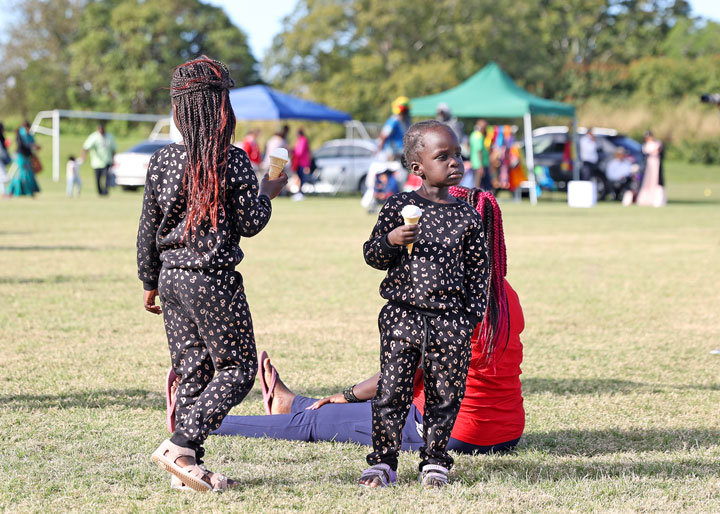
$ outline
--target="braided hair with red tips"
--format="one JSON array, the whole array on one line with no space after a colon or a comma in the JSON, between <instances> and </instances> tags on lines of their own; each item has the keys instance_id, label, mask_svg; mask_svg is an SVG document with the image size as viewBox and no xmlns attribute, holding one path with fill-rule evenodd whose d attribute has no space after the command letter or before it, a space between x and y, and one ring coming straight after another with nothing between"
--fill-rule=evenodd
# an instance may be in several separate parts
<instances>
[{"instance_id":1,"label":"braided hair with red tips","mask_svg":"<svg viewBox=\"0 0 720 514\"><path fill-rule=\"evenodd\" d=\"M176 67L172 76L170 92L178 127L182 135L187 155L187 165L183 180L183 186L187 204L186 224L183 237L209 218L213 229L217 229L219 211L223 211L228 151L232 143L236 122L229 98L229 91L235 84L224 64L204 55Z\"/></svg>"},{"instance_id":2,"label":"braided hair with red tips","mask_svg":"<svg viewBox=\"0 0 720 514\"><path fill-rule=\"evenodd\" d=\"M475 207L482 217L486 239L488 243L488 251L490 274L487 310L478 331L473 334L473 344L482 344L481 352L485 357L486 364L493 360L497 348L502 345L504 350L509 341L509 326L510 322L507 295L505 285L505 277L507 273L507 260L503 226L502 215L496 199L492 193L476 189L469 189L452 186L449 191L453 196L466 201Z\"/></svg>"}]
</instances>

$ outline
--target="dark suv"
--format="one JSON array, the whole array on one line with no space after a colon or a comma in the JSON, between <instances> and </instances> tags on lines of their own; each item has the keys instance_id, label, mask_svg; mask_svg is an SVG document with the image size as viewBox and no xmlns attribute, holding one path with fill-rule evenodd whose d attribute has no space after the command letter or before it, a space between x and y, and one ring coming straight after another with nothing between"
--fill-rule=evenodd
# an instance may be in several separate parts
<instances>
[{"instance_id":1,"label":"dark suv","mask_svg":"<svg viewBox=\"0 0 720 514\"><path fill-rule=\"evenodd\" d=\"M563 150L568 139L568 128L564 126L551 126L538 128L533 131L533 148L535 165L548 167L549 174L559 189L563 191L567 190L567 182L573 179L572 171L562 169ZM598 145L599 161L598 165L599 171L590 179L596 182L598 199L601 200L605 198L611 189L605 175L605 169L608 162L619 147L625 148L627 154L633 162L633 171L643 171L645 166L645 157L640 143L611 129L595 128L593 129ZM578 128L578 139L586 133L586 128Z\"/></svg>"}]
</instances>

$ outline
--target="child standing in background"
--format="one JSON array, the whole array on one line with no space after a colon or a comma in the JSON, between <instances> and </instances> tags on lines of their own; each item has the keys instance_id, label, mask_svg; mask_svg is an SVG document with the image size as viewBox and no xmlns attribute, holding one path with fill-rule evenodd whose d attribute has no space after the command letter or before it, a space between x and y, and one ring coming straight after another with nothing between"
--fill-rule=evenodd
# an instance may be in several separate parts
<instances>
[{"instance_id":1,"label":"child standing in background","mask_svg":"<svg viewBox=\"0 0 720 514\"><path fill-rule=\"evenodd\" d=\"M414 124L405 135L403 161L405 167L423 180L419 190L390 197L383 207L371 236L364 246L365 261L372 267L388 271L380 287L381 296L388 301L378 316L381 341L380 376L372 406L372 432L373 452L366 458L371 467L362 473L359 484L368 487L382 487L395 482L402 431L413 397L413 381L417 367L424 368L425 409L419 478L425 487L440 487L447 484L447 474L453 462L446 448L464 393L471 352L471 336L476 325L485 316L489 275L486 244L481 216L471 205L450 195L449 188L460 183L464 172L460 145L453 131L438 120ZM423 209L419 224L405 226L401 210L410 204ZM411 254L405 247L414 243Z\"/></svg>"},{"instance_id":2,"label":"child standing in background","mask_svg":"<svg viewBox=\"0 0 720 514\"><path fill-rule=\"evenodd\" d=\"M171 82L171 97L175 122L183 137L183 144L171 144L154 153L149 164L137 242L138 277L144 282L144 309L155 314L163 314L173 370L179 378L174 434L151 455L153 461L195 491L223 490L236 485L235 481L200 466L204 442L210 432L218 428L231 408L241 402L253 386L257 365L253 326L244 291L242 276L234 269L245 256L239 246L241 237L251 237L263 229L271 217L271 199L277 196L288 180L284 172L274 181L265 176L259 186L247 153L231 144L236 122L229 98L229 89L235 86L224 63L203 56L176 67ZM158 294L162 302L162 309L154 303Z\"/></svg>"},{"instance_id":3,"label":"child standing in background","mask_svg":"<svg viewBox=\"0 0 720 514\"><path fill-rule=\"evenodd\" d=\"M77 187L77 195L80 196L82 184L80 176L80 167L83 162L81 159L76 159L75 155L70 155L66 167L66 193L68 197L73 197L76 185Z\"/></svg>"}]
</instances>

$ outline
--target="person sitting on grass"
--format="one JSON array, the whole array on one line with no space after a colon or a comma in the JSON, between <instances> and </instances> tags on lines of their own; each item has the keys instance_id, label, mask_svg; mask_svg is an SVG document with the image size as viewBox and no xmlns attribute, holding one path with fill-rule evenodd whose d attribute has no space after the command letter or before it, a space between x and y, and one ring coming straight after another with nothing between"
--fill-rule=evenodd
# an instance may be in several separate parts
<instances>
[{"instance_id":1,"label":"person sitting on grass","mask_svg":"<svg viewBox=\"0 0 720 514\"><path fill-rule=\"evenodd\" d=\"M177 410L172 438L163 442L152 455L152 461L198 492L220 491L236 485L235 481L200 466L204 442L210 432L218 428L230 409L241 402L253 386L257 367L253 326L241 276L235 269L244 256L239 244L242 237L253 237L266 226L271 216L271 201L288 182L284 172L274 181L265 176L259 186L247 153L231 144L235 128L235 119L228 92L235 85L224 63L202 56L177 67L172 76L170 93L175 121L183 137L183 144L171 144L157 151L150 159L137 240L138 276L144 284L144 308L154 314L163 314L173 370L179 377ZM162 302L162 309L155 304L158 294Z\"/></svg>"},{"instance_id":2,"label":"person sitting on grass","mask_svg":"<svg viewBox=\"0 0 720 514\"><path fill-rule=\"evenodd\" d=\"M384 170L377 174L374 189L374 202L375 206L381 206L394 194L399 193L399 186L397 181L394 176L394 173L390 170Z\"/></svg>"},{"instance_id":3,"label":"person sitting on grass","mask_svg":"<svg viewBox=\"0 0 720 514\"><path fill-rule=\"evenodd\" d=\"M451 451L466 454L480 454L512 451L518 443L525 427L525 416L520 378L523 349L520 336L524 328L524 318L518 295L505 278L507 270L505 245L501 212L492 194L451 187L452 194L471 203L481 213L489 246L488 254L492 264L487 312L482 322L475 327L472 338L472 350L465 392L447 447ZM319 441L351 442L371 446L372 420L371 401L376 393L380 373L330 396L318 399L297 395L284 384L266 353L260 355L258 376L262 387L265 416L227 416L214 435L254 437L312 442ZM413 386L413 399L402 434L401 448L405 451L417 451L423 446L424 406L424 384L422 370L416 370ZM173 420L174 391L171 387L168 391L168 419ZM497 352L489 356L488 349L498 348Z\"/></svg>"}]
</instances>

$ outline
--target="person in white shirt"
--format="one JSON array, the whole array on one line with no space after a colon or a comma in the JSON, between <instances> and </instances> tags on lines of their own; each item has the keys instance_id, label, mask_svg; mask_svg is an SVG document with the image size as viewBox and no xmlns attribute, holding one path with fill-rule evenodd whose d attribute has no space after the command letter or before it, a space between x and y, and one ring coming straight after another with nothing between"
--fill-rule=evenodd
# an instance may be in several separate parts
<instances>
[{"instance_id":1,"label":"person in white shirt","mask_svg":"<svg viewBox=\"0 0 720 514\"><path fill-rule=\"evenodd\" d=\"M611 183L620 182L632 175L632 164L628 158L625 150L620 146L615 152L612 159L607 164L605 173L607 178Z\"/></svg>"},{"instance_id":2,"label":"person in white shirt","mask_svg":"<svg viewBox=\"0 0 720 514\"><path fill-rule=\"evenodd\" d=\"M581 171L583 180L589 180L597 169L599 158L598 146L597 141L591 129L588 129L587 133L579 140L579 156L582 163Z\"/></svg>"},{"instance_id":3,"label":"person in white shirt","mask_svg":"<svg viewBox=\"0 0 720 514\"><path fill-rule=\"evenodd\" d=\"M66 193L68 197L73 197L76 187L78 197L80 196L82 184L80 177L80 167L83 163L83 159L76 159L74 155L70 155L66 167Z\"/></svg>"}]
</instances>

